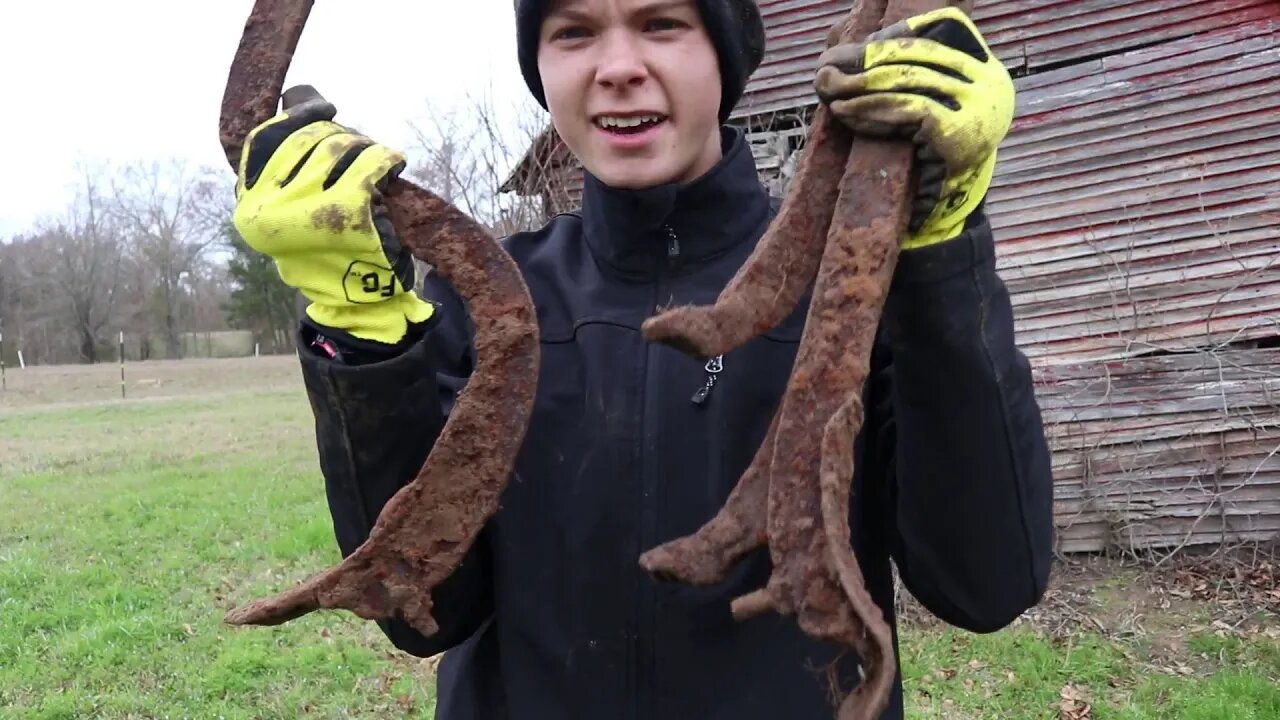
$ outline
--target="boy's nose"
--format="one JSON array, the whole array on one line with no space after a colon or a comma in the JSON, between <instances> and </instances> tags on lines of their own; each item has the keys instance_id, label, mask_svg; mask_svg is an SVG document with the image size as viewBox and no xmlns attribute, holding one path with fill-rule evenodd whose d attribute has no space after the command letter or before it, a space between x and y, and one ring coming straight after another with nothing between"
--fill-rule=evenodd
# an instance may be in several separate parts
<instances>
[{"instance_id":1,"label":"boy's nose","mask_svg":"<svg viewBox=\"0 0 1280 720\"><path fill-rule=\"evenodd\" d=\"M636 42L625 33L615 33L607 34L603 40L597 73L597 82L608 88L618 89L643 83L648 72Z\"/></svg>"}]
</instances>

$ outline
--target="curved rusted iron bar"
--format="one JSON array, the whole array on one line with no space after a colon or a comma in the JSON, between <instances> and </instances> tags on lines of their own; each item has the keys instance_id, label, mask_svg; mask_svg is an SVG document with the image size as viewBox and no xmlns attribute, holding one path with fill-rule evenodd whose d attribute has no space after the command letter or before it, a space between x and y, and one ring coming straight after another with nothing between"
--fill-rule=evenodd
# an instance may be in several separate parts
<instances>
[{"instance_id":1,"label":"curved rusted iron bar","mask_svg":"<svg viewBox=\"0 0 1280 720\"><path fill-rule=\"evenodd\" d=\"M725 353L778 325L793 309L818 272L835 205L839 202L840 181L849 161L853 138L851 134L833 122L829 109L819 105L812 120L804 152L778 214L751 255L711 306L679 306L648 319L642 327L647 340L671 345L690 355L710 357ZM641 555L641 567L661 580L708 586L723 581L740 557L767 544L765 512L779 413L774 418L756 455L717 515L695 533L656 547ZM833 30L831 40L856 41L861 31L872 32L883 14L883 0L880 6L863 4Z\"/></svg>"},{"instance_id":2,"label":"curved rusted iron bar","mask_svg":"<svg viewBox=\"0 0 1280 720\"><path fill-rule=\"evenodd\" d=\"M320 608L345 609L365 619L401 618L426 636L439 629L432 615L431 591L457 568L484 523L496 510L527 428L534 398L539 367L538 328L530 294L514 261L481 226L440 197L396 178L383 196L400 241L417 257L435 268L467 300L475 326L476 368L417 477L397 493L383 509L366 542L340 564L279 595L257 601L227 614L228 624L277 625ZM248 132L274 115L289 65L312 5L311 0L257 0L250 15L231 68L222 106L221 140L233 169Z\"/></svg>"},{"instance_id":3,"label":"curved rusted iron bar","mask_svg":"<svg viewBox=\"0 0 1280 720\"><path fill-rule=\"evenodd\" d=\"M898 204L897 197L909 181L910 166L895 163L902 148L874 145L866 155L851 156L818 277L801 347L782 405L770 475L767 528L774 571L755 611L771 608L782 614L794 614L806 634L855 649L864 670L864 679L842 705L841 720L880 718L894 678L892 637L883 612L866 591L864 580L852 549L849 523L850 485L854 472L852 453L863 416L861 394L868 373L871 348L908 218L906 203ZM867 179L855 170L866 161L884 169Z\"/></svg>"},{"instance_id":4,"label":"curved rusted iron bar","mask_svg":"<svg viewBox=\"0 0 1280 720\"><path fill-rule=\"evenodd\" d=\"M872 720L884 713L894 677L892 637L883 612L870 596L851 545L850 486L854 473L853 447L863 422L862 394L869 369L871 351L910 212L913 146L906 142L854 138L851 148L838 143L847 134L821 106L816 113L805 156L788 200L812 213L807 217L780 216L736 278L712 307L681 307L650 319L645 328L648 337L698 356L726 353L785 318L811 279L815 288L793 374L768 436L721 512L694 534L654 549L642 556L642 566L659 577L706 585L721 580L739 557L767 542L774 565L768 586L734 601L732 611L739 620L770 611L794 615L806 634L854 649L863 667L863 681L839 704L839 720ZM871 33L906 18L947 6L945 0L862 0L838 35L844 41L860 41ZM839 185L838 195L816 206L794 196ZM831 156L842 151L843 174L832 170Z\"/></svg>"}]
</instances>

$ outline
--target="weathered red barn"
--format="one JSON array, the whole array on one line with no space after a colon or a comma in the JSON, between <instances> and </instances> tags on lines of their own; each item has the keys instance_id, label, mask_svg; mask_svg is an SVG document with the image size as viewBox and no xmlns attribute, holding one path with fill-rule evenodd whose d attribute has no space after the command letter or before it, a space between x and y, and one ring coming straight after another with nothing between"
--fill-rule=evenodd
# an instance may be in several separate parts
<instances>
[{"instance_id":1,"label":"weathered red barn","mask_svg":"<svg viewBox=\"0 0 1280 720\"><path fill-rule=\"evenodd\" d=\"M999 269L1013 296L1019 341L1036 369L1041 403L1054 450L1060 549L1065 552L1118 548L1163 548L1280 537L1280 3L1276 0L976 0L973 16L1016 79L1020 97L1015 124L1005 144L987 208L997 235ZM847 0L760 0L769 42L767 55L732 120L748 128L761 176L781 193L799 155L814 105L811 77L827 33L852 7ZM551 211L572 208L581 185L580 170L550 132L508 185L525 193L542 192Z\"/></svg>"}]
</instances>

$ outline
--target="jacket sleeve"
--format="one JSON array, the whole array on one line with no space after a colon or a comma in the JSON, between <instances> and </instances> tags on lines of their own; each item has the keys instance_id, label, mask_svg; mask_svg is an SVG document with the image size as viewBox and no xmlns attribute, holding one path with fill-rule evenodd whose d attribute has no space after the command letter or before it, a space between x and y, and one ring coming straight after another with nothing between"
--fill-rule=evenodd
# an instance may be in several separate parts
<instances>
[{"instance_id":1,"label":"jacket sleeve","mask_svg":"<svg viewBox=\"0 0 1280 720\"><path fill-rule=\"evenodd\" d=\"M439 303L434 317L406 347L377 360L365 354L359 364L348 364L324 357L311 348L307 333L317 330L304 324L299 337L299 351L305 388L313 411L320 466L337 542L343 557L350 555L366 540L385 503L416 476L439 435L471 368L470 326L459 298L438 279L430 279L423 296ZM441 627L438 633L426 638L401 620L379 621L380 628L398 649L424 658L445 651L471 636L493 612L488 533L483 530L457 571L433 592L433 615Z\"/></svg>"},{"instance_id":2,"label":"jacket sleeve","mask_svg":"<svg viewBox=\"0 0 1280 720\"><path fill-rule=\"evenodd\" d=\"M955 626L977 632L998 631L1040 600L1047 584L1053 550L1053 485L1050 458L1029 365L1015 345L1013 315L1009 293L997 275L991 227L980 209L962 236L942 245L902 253L881 326L891 359L892 481L890 485L893 556L905 585L934 615Z\"/></svg>"}]
</instances>

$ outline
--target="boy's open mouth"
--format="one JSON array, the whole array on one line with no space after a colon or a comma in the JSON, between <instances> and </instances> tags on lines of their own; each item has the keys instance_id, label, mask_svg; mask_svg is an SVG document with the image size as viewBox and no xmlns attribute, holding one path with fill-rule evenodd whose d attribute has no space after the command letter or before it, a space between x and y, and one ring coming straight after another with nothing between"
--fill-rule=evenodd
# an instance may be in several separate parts
<instances>
[{"instance_id":1,"label":"boy's open mouth","mask_svg":"<svg viewBox=\"0 0 1280 720\"><path fill-rule=\"evenodd\" d=\"M633 135L641 133L667 122L667 116L658 114L649 114L647 115L636 115L620 116L604 115L596 116L593 121L597 127L612 134L623 135Z\"/></svg>"}]
</instances>

